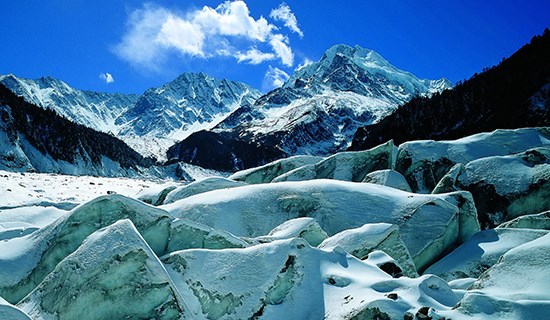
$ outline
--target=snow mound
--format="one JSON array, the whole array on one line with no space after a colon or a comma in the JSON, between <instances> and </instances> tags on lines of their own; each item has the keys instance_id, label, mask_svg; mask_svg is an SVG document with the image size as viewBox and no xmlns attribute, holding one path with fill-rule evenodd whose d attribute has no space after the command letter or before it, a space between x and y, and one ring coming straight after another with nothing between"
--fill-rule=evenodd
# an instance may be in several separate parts
<instances>
[{"instance_id":1,"label":"snow mound","mask_svg":"<svg viewBox=\"0 0 550 320\"><path fill-rule=\"evenodd\" d=\"M183 299L173 287L172 282L161 263L133 225L130 220L122 220L90 235L75 252L63 259L38 287L21 301L18 306L34 318L63 319L111 319L132 318L183 319L188 312Z\"/></svg>"},{"instance_id":2,"label":"snow mound","mask_svg":"<svg viewBox=\"0 0 550 320\"><path fill-rule=\"evenodd\" d=\"M22 237L43 228L57 219L67 214L67 211L52 207L30 206L28 207L22 207L11 209L0 209L0 241L7 240L18 237Z\"/></svg>"},{"instance_id":3,"label":"snow mound","mask_svg":"<svg viewBox=\"0 0 550 320\"><path fill-rule=\"evenodd\" d=\"M474 160L486 157L510 155L538 147L550 145L550 136L546 128L526 128L511 130L497 130L487 133L482 133L451 141L442 141L424 140L407 142L399 145L396 166L396 170L403 174L414 192L427 193L431 192L436 185L452 166L458 163L466 164Z\"/></svg>"},{"instance_id":4,"label":"snow mound","mask_svg":"<svg viewBox=\"0 0 550 320\"><path fill-rule=\"evenodd\" d=\"M437 277L427 276L416 279L403 278L395 279L379 268L374 261L361 261L340 250L329 251L312 248L302 239L280 240L243 249L211 250L200 249L179 251L161 258L166 268L197 318L222 319L286 319L290 316L294 319L336 319L351 318L356 314L376 309L392 318L402 318L405 312L414 312L425 305L441 310L449 310L459 300L448 285Z\"/></svg>"},{"instance_id":5,"label":"snow mound","mask_svg":"<svg viewBox=\"0 0 550 320\"><path fill-rule=\"evenodd\" d=\"M546 211L538 214L534 214L521 216L510 221L503 223L496 228L520 228L537 229L541 229L550 230L550 211Z\"/></svg>"},{"instance_id":6,"label":"snow mound","mask_svg":"<svg viewBox=\"0 0 550 320\"><path fill-rule=\"evenodd\" d=\"M178 187L174 185L164 186L166 185L160 185L152 188L144 189L136 194L135 196L137 199L154 206L158 206L163 204L166 197L170 192Z\"/></svg>"},{"instance_id":7,"label":"snow mound","mask_svg":"<svg viewBox=\"0 0 550 320\"><path fill-rule=\"evenodd\" d=\"M182 217L205 224L213 228L225 230L237 236L254 237L265 235L272 229L288 220L301 217L315 218L323 230L332 235L347 229L356 228L368 223L386 222L399 226L401 237L407 246L418 269L425 267L440 255L453 249L456 243L460 243L479 230L475 213L461 214L461 209L451 202L457 201L454 195L417 195L387 187L365 183L356 183L332 180L314 180L301 182L284 182L273 184L260 184L224 190L217 190L190 197L161 207L177 217ZM425 236L419 237L417 233L425 231Z\"/></svg>"},{"instance_id":8,"label":"snow mound","mask_svg":"<svg viewBox=\"0 0 550 320\"><path fill-rule=\"evenodd\" d=\"M463 166L459 165L451 170L448 175L443 177L441 181L435 189L436 192L446 192L454 190L467 190L471 192L477 204L479 218L483 227L494 227L505 221L527 214L535 214L550 209L550 203L550 152L550 147L532 149L513 155L488 157L472 161Z\"/></svg>"},{"instance_id":9,"label":"snow mound","mask_svg":"<svg viewBox=\"0 0 550 320\"><path fill-rule=\"evenodd\" d=\"M0 295L14 304L36 287L59 262L78 248L87 236L100 229L123 219L130 219L151 248L158 255L166 254L170 250L177 250L200 247L212 248L233 247L241 247L248 246L245 242L226 232L218 231L195 222L187 221L176 221L168 212L151 206L137 200L118 195L110 195L97 198L76 208L53 223L28 235L0 242Z\"/></svg>"},{"instance_id":10,"label":"snow mound","mask_svg":"<svg viewBox=\"0 0 550 320\"><path fill-rule=\"evenodd\" d=\"M371 252L377 250L383 251L397 261L402 270L404 275L408 277L417 277L418 275L416 268L407 248L399 235L399 228L394 225L386 223L375 223L371 224L366 224L359 228L345 230L323 241L318 248L334 248L339 247L354 256L362 260L368 257Z\"/></svg>"},{"instance_id":11,"label":"snow mound","mask_svg":"<svg viewBox=\"0 0 550 320\"><path fill-rule=\"evenodd\" d=\"M303 217L301 218L291 219L286 221L269 232L267 236L256 237L254 240L260 242L270 242L276 240L288 239L300 237L304 239L312 246L317 246L328 237L327 233L323 230L314 218Z\"/></svg>"},{"instance_id":12,"label":"snow mound","mask_svg":"<svg viewBox=\"0 0 550 320\"><path fill-rule=\"evenodd\" d=\"M166 246L165 253L191 248L223 249L226 248L240 248L249 247L248 243L226 231L221 230L217 230L202 224L185 219L176 219L171 224L169 237Z\"/></svg>"},{"instance_id":13,"label":"snow mound","mask_svg":"<svg viewBox=\"0 0 550 320\"><path fill-rule=\"evenodd\" d=\"M315 164L309 165L295 169L274 179L273 182L290 181L300 181L316 179L331 179L347 181L361 182L367 174L373 171L383 169L393 168L394 159L396 150L392 140L387 143L365 151L349 152L343 152L335 154Z\"/></svg>"},{"instance_id":14,"label":"snow mound","mask_svg":"<svg viewBox=\"0 0 550 320\"><path fill-rule=\"evenodd\" d=\"M4 299L0 297L0 319L15 320L31 320L31 318L17 307L4 300Z\"/></svg>"},{"instance_id":15,"label":"snow mound","mask_svg":"<svg viewBox=\"0 0 550 320\"><path fill-rule=\"evenodd\" d=\"M402 190L408 192L412 192L410 187L405 177L398 172L394 170L390 169L386 169L384 170L379 170L368 173L363 180L363 182L373 183L390 187Z\"/></svg>"},{"instance_id":16,"label":"snow mound","mask_svg":"<svg viewBox=\"0 0 550 320\"><path fill-rule=\"evenodd\" d=\"M211 177L207 178L193 182L187 185L178 187L167 194L164 204L169 204L182 199L198 194L203 193L214 190L232 188L247 185L246 183L232 180L227 178L217 177Z\"/></svg>"},{"instance_id":17,"label":"snow mound","mask_svg":"<svg viewBox=\"0 0 550 320\"><path fill-rule=\"evenodd\" d=\"M463 244L447 256L437 262L425 271L425 273L434 274L448 281L463 278L478 278L485 271L494 265L502 255L511 249L528 242L548 234L548 231L541 230L519 229L504 229L498 229L484 230L474 235L470 240Z\"/></svg>"},{"instance_id":18,"label":"snow mound","mask_svg":"<svg viewBox=\"0 0 550 320\"><path fill-rule=\"evenodd\" d=\"M268 183L277 177L297 168L317 163L323 159L322 157L301 155L282 159L272 162L262 166L237 172L230 176L229 179L245 182L251 184Z\"/></svg>"},{"instance_id":19,"label":"snow mound","mask_svg":"<svg viewBox=\"0 0 550 320\"><path fill-rule=\"evenodd\" d=\"M465 315L473 315L477 318L512 319L539 319L550 314L550 269L546 267L550 257L550 235L546 235L510 250L501 257L498 263L484 273L467 291L464 297L460 302L457 309L452 312L441 312L442 315L446 315L452 318L459 318Z\"/></svg>"}]
</instances>

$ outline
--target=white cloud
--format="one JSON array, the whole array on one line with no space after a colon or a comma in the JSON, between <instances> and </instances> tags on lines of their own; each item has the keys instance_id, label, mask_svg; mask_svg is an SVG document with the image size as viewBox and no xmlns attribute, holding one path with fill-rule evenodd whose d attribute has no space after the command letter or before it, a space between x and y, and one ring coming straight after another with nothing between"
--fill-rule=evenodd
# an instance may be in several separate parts
<instances>
[{"instance_id":1,"label":"white cloud","mask_svg":"<svg viewBox=\"0 0 550 320\"><path fill-rule=\"evenodd\" d=\"M270 17L277 21L282 21L286 27L287 27L292 31L296 33L301 37L305 36L302 31L298 26L298 22L294 14L286 3L282 2L278 8L272 10L269 16Z\"/></svg>"},{"instance_id":2,"label":"white cloud","mask_svg":"<svg viewBox=\"0 0 550 320\"><path fill-rule=\"evenodd\" d=\"M185 13L177 12L152 4L147 4L142 8L131 13L127 22L127 29L119 44L114 48L114 52L121 58L137 66L158 71L171 52L177 52L181 55L206 59L217 56L233 56L238 62L257 64L277 59L285 66L292 66L294 61L294 55L287 36L279 33L278 28L271 24L262 16L256 19L252 17L246 3L242 1L226 1L214 8L206 6L202 8Z\"/></svg>"},{"instance_id":3,"label":"white cloud","mask_svg":"<svg viewBox=\"0 0 550 320\"><path fill-rule=\"evenodd\" d=\"M270 90L276 88L280 87L289 79L289 75L284 71L278 68L274 67L270 65L264 77L264 89Z\"/></svg>"},{"instance_id":4,"label":"white cloud","mask_svg":"<svg viewBox=\"0 0 550 320\"><path fill-rule=\"evenodd\" d=\"M274 34L269 42L276 54L281 60L284 65L288 66L292 66L294 59L294 55L289 45L289 42L287 37L280 34Z\"/></svg>"},{"instance_id":5,"label":"white cloud","mask_svg":"<svg viewBox=\"0 0 550 320\"><path fill-rule=\"evenodd\" d=\"M114 78L113 78L112 74L108 73L101 73L99 76L100 79L104 81L108 84L114 82Z\"/></svg>"},{"instance_id":6,"label":"white cloud","mask_svg":"<svg viewBox=\"0 0 550 320\"><path fill-rule=\"evenodd\" d=\"M297 71L315 62L307 58L305 58L303 62L298 65L295 70L296 71Z\"/></svg>"},{"instance_id":7,"label":"white cloud","mask_svg":"<svg viewBox=\"0 0 550 320\"><path fill-rule=\"evenodd\" d=\"M120 42L114 49L114 52L121 58L137 66L144 66L150 69L158 69L158 65L155 61L162 61L166 52L157 39L163 24L171 14L168 10L147 3L142 9L138 9L131 13L127 22L127 29Z\"/></svg>"},{"instance_id":8,"label":"white cloud","mask_svg":"<svg viewBox=\"0 0 550 320\"><path fill-rule=\"evenodd\" d=\"M271 53L267 53L260 51L256 48L253 48L243 53L241 52L234 53L238 62L247 62L251 64L260 64L266 61L274 60L276 58L275 54Z\"/></svg>"},{"instance_id":9,"label":"white cloud","mask_svg":"<svg viewBox=\"0 0 550 320\"><path fill-rule=\"evenodd\" d=\"M167 47L172 47L178 50L182 53L191 55L192 56L204 56L203 48L205 35L200 28L193 24L180 18L170 14L162 25L160 31L157 35L155 41Z\"/></svg>"}]
</instances>

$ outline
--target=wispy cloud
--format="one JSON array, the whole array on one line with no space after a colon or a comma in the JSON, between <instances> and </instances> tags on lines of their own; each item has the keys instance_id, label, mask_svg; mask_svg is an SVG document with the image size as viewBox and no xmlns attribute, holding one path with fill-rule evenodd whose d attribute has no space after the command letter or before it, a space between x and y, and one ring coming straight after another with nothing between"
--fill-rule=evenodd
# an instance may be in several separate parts
<instances>
[{"instance_id":1,"label":"wispy cloud","mask_svg":"<svg viewBox=\"0 0 550 320\"><path fill-rule=\"evenodd\" d=\"M308 58L305 58L302 63L301 63L297 66L295 70L297 71L315 62Z\"/></svg>"},{"instance_id":2,"label":"wispy cloud","mask_svg":"<svg viewBox=\"0 0 550 320\"><path fill-rule=\"evenodd\" d=\"M264 82L263 89L265 90L269 90L280 87L289 79L289 75L284 71L276 67L273 67L270 65L264 77Z\"/></svg>"},{"instance_id":3,"label":"wispy cloud","mask_svg":"<svg viewBox=\"0 0 550 320\"><path fill-rule=\"evenodd\" d=\"M99 78L104 81L108 84L114 82L114 80L113 75L107 72L105 73L101 73L99 74Z\"/></svg>"},{"instance_id":4,"label":"wispy cloud","mask_svg":"<svg viewBox=\"0 0 550 320\"><path fill-rule=\"evenodd\" d=\"M300 28L299 28L297 19L296 17L287 4L283 2L277 8L272 10L269 16L275 20L283 22L285 26L289 28L292 31L296 33L301 37L305 36Z\"/></svg>"},{"instance_id":5,"label":"wispy cloud","mask_svg":"<svg viewBox=\"0 0 550 320\"><path fill-rule=\"evenodd\" d=\"M261 51L256 48L253 48L245 52L236 52L235 55L239 63L240 62L247 62L251 64L260 64L266 61L274 60L276 57L276 55L272 53L266 53Z\"/></svg>"},{"instance_id":6,"label":"wispy cloud","mask_svg":"<svg viewBox=\"0 0 550 320\"><path fill-rule=\"evenodd\" d=\"M284 66L292 66L294 62L294 55L288 37L281 33L279 29L261 16L257 18L252 17L246 3L242 1L226 1L214 8L208 6L185 13L175 11L149 3L131 13L127 22L127 29L120 42L115 46L114 51L119 57L137 66L152 70L159 69L162 64L171 53L175 52L188 57L197 57L206 59L218 56L234 57L239 62L253 64L259 64L266 61L279 60ZM276 19L283 19L278 14Z\"/></svg>"}]
</instances>

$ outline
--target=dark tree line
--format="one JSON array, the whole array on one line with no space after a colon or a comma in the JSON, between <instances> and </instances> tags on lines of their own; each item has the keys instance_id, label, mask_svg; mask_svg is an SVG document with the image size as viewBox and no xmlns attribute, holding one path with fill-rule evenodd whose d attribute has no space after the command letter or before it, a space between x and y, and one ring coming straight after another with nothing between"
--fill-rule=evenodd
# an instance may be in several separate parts
<instances>
[{"instance_id":1,"label":"dark tree line","mask_svg":"<svg viewBox=\"0 0 550 320\"><path fill-rule=\"evenodd\" d=\"M476 133L498 129L504 129L550 125L549 109L543 110L532 108L530 98L544 86L550 82L550 32L547 28L542 35L533 37L530 43L520 49L510 57L504 60L497 66L489 68L467 80L457 84L454 88L428 98L417 97L402 106L395 112L376 124L363 127L356 132L350 150L367 149L391 139L398 144L406 141L422 139L454 139Z\"/></svg>"},{"instance_id":2,"label":"dark tree line","mask_svg":"<svg viewBox=\"0 0 550 320\"><path fill-rule=\"evenodd\" d=\"M13 127L28 140L31 145L44 154L48 154L55 160L62 160L73 164L78 157L88 155L93 164L99 164L103 155L119 163L124 168L134 168L138 166L147 167L155 164L153 160L142 156L119 139L106 133L102 133L73 122L57 114L54 110L42 108L27 102L23 98L16 95L0 83L0 104L10 107L14 123Z\"/></svg>"}]
</instances>

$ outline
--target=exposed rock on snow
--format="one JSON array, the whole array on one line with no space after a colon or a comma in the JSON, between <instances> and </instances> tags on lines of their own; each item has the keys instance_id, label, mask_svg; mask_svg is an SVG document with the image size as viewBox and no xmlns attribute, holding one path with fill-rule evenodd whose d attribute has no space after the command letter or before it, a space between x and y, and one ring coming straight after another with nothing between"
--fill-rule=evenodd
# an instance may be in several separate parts
<instances>
[{"instance_id":1,"label":"exposed rock on snow","mask_svg":"<svg viewBox=\"0 0 550 320\"><path fill-rule=\"evenodd\" d=\"M173 285L163 266L145 241L129 220L122 220L110 226L100 230L89 236L76 251L61 261L36 289L17 304L33 318L64 319L106 319L137 318L178 319L187 318L188 310L183 299Z\"/></svg>"},{"instance_id":2,"label":"exposed rock on snow","mask_svg":"<svg viewBox=\"0 0 550 320\"><path fill-rule=\"evenodd\" d=\"M518 217L510 221L503 223L496 228L518 228L537 229L541 229L550 230L550 210L542 213L536 214L526 215Z\"/></svg>"},{"instance_id":3,"label":"exposed rock on snow","mask_svg":"<svg viewBox=\"0 0 550 320\"><path fill-rule=\"evenodd\" d=\"M525 151L532 148L550 145L550 132L545 128L527 128L512 130L498 130L488 133L481 133L460 139L448 141L440 141L426 140L406 142L400 145L395 169L403 174L414 192L427 193L431 192L438 182L449 170L456 163L466 164L474 160L485 157L509 155Z\"/></svg>"},{"instance_id":4,"label":"exposed rock on snow","mask_svg":"<svg viewBox=\"0 0 550 320\"><path fill-rule=\"evenodd\" d=\"M149 180L134 178L112 178L88 176L73 176L54 174L9 172L0 170L0 194L8 196L0 196L0 209L35 206L50 206L66 210L70 210L83 203L111 192L130 197L135 197L136 193L149 189L162 189L174 183L170 181Z\"/></svg>"},{"instance_id":5,"label":"exposed rock on snow","mask_svg":"<svg viewBox=\"0 0 550 320\"><path fill-rule=\"evenodd\" d=\"M387 143L365 151L353 152L341 152L327 158L315 164L295 169L280 176L274 179L273 182L290 181L302 181L316 179L331 179L347 181L361 182L367 174L373 171L392 168L395 160L395 156L397 148L394 146L392 141Z\"/></svg>"},{"instance_id":6,"label":"exposed rock on snow","mask_svg":"<svg viewBox=\"0 0 550 320\"><path fill-rule=\"evenodd\" d=\"M240 171L233 174L228 178L238 181L242 181L251 184L268 183L277 177L297 168L317 163L323 159L322 157L301 155L282 159L272 162L262 166Z\"/></svg>"},{"instance_id":7,"label":"exposed rock on snow","mask_svg":"<svg viewBox=\"0 0 550 320\"><path fill-rule=\"evenodd\" d=\"M312 246L317 246L328 237L327 233L322 229L314 218L303 217L301 218L291 219L285 222L271 230L268 235L255 238L254 241L265 242L270 242L276 240L290 239L299 237L304 239Z\"/></svg>"},{"instance_id":8,"label":"exposed rock on snow","mask_svg":"<svg viewBox=\"0 0 550 320\"><path fill-rule=\"evenodd\" d=\"M465 315L477 318L514 319L537 319L550 313L550 270L547 266L550 256L550 234L512 249L505 253L493 267L488 270L469 288L457 309L452 312L441 312L441 314L454 318L464 317Z\"/></svg>"},{"instance_id":9,"label":"exposed rock on snow","mask_svg":"<svg viewBox=\"0 0 550 320\"><path fill-rule=\"evenodd\" d=\"M407 248L399 235L399 228L394 225L386 223L375 223L371 224L366 224L359 228L345 230L323 241L318 248L332 248L339 247L354 256L362 260L366 258L372 251L379 250L383 251L397 261L403 271L403 275L410 277L417 277L418 275L416 268Z\"/></svg>"},{"instance_id":10,"label":"exposed rock on snow","mask_svg":"<svg viewBox=\"0 0 550 320\"><path fill-rule=\"evenodd\" d=\"M167 194L164 204L169 204L182 199L198 194L203 193L214 190L232 188L247 185L247 183L236 181L230 179L219 177L210 177L190 183L190 184L178 187Z\"/></svg>"},{"instance_id":11,"label":"exposed rock on snow","mask_svg":"<svg viewBox=\"0 0 550 320\"><path fill-rule=\"evenodd\" d=\"M471 191L476 203L480 222L485 228L494 227L503 222L527 214L535 214L550 208L550 148L544 147L529 150L515 155L489 157L475 160L463 166L459 165L443 178L436 188L436 192L446 192L457 189Z\"/></svg>"},{"instance_id":12,"label":"exposed rock on snow","mask_svg":"<svg viewBox=\"0 0 550 320\"><path fill-rule=\"evenodd\" d=\"M437 262L425 271L426 274L434 274L448 281L463 278L477 278L484 272L495 264L503 254L513 248L548 234L550 232L543 230L515 229L502 229L484 230L472 236L470 240L463 244L448 255Z\"/></svg>"},{"instance_id":13,"label":"exposed rock on snow","mask_svg":"<svg viewBox=\"0 0 550 320\"><path fill-rule=\"evenodd\" d=\"M217 190L187 198L161 207L177 217L184 217L210 226L217 229L226 230L237 236L254 237L265 235L272 229L290 219L301 217L315 218L323 230L332 235L347 229L356 228L368 223L386 222L399 225L401 237L407 246L418 269L426 267L440 255L453 249L455 245L479 230L475 216L471 214L461 216L459 207L443 199L457 200L449 195L417 195L378 185L330 180L316 180L312 181L275 183L247 186L225 190ZM424 236L418 237L419 230L424 230Z\"/></svg>"},{"instance_id":14,"label":"exposed rock on snow","mask_svg":"<svg viewBox=\"0 0 550 320\"><path fill-rule=\"evenodd\" d=\"M363 182L373 183L390 187L398 189L409 192L412 192L410 187L403 175L396 171L391 169L387 169L383 170L379 170L368 173L363 180Z\"/></svg>"}]
</instances>

